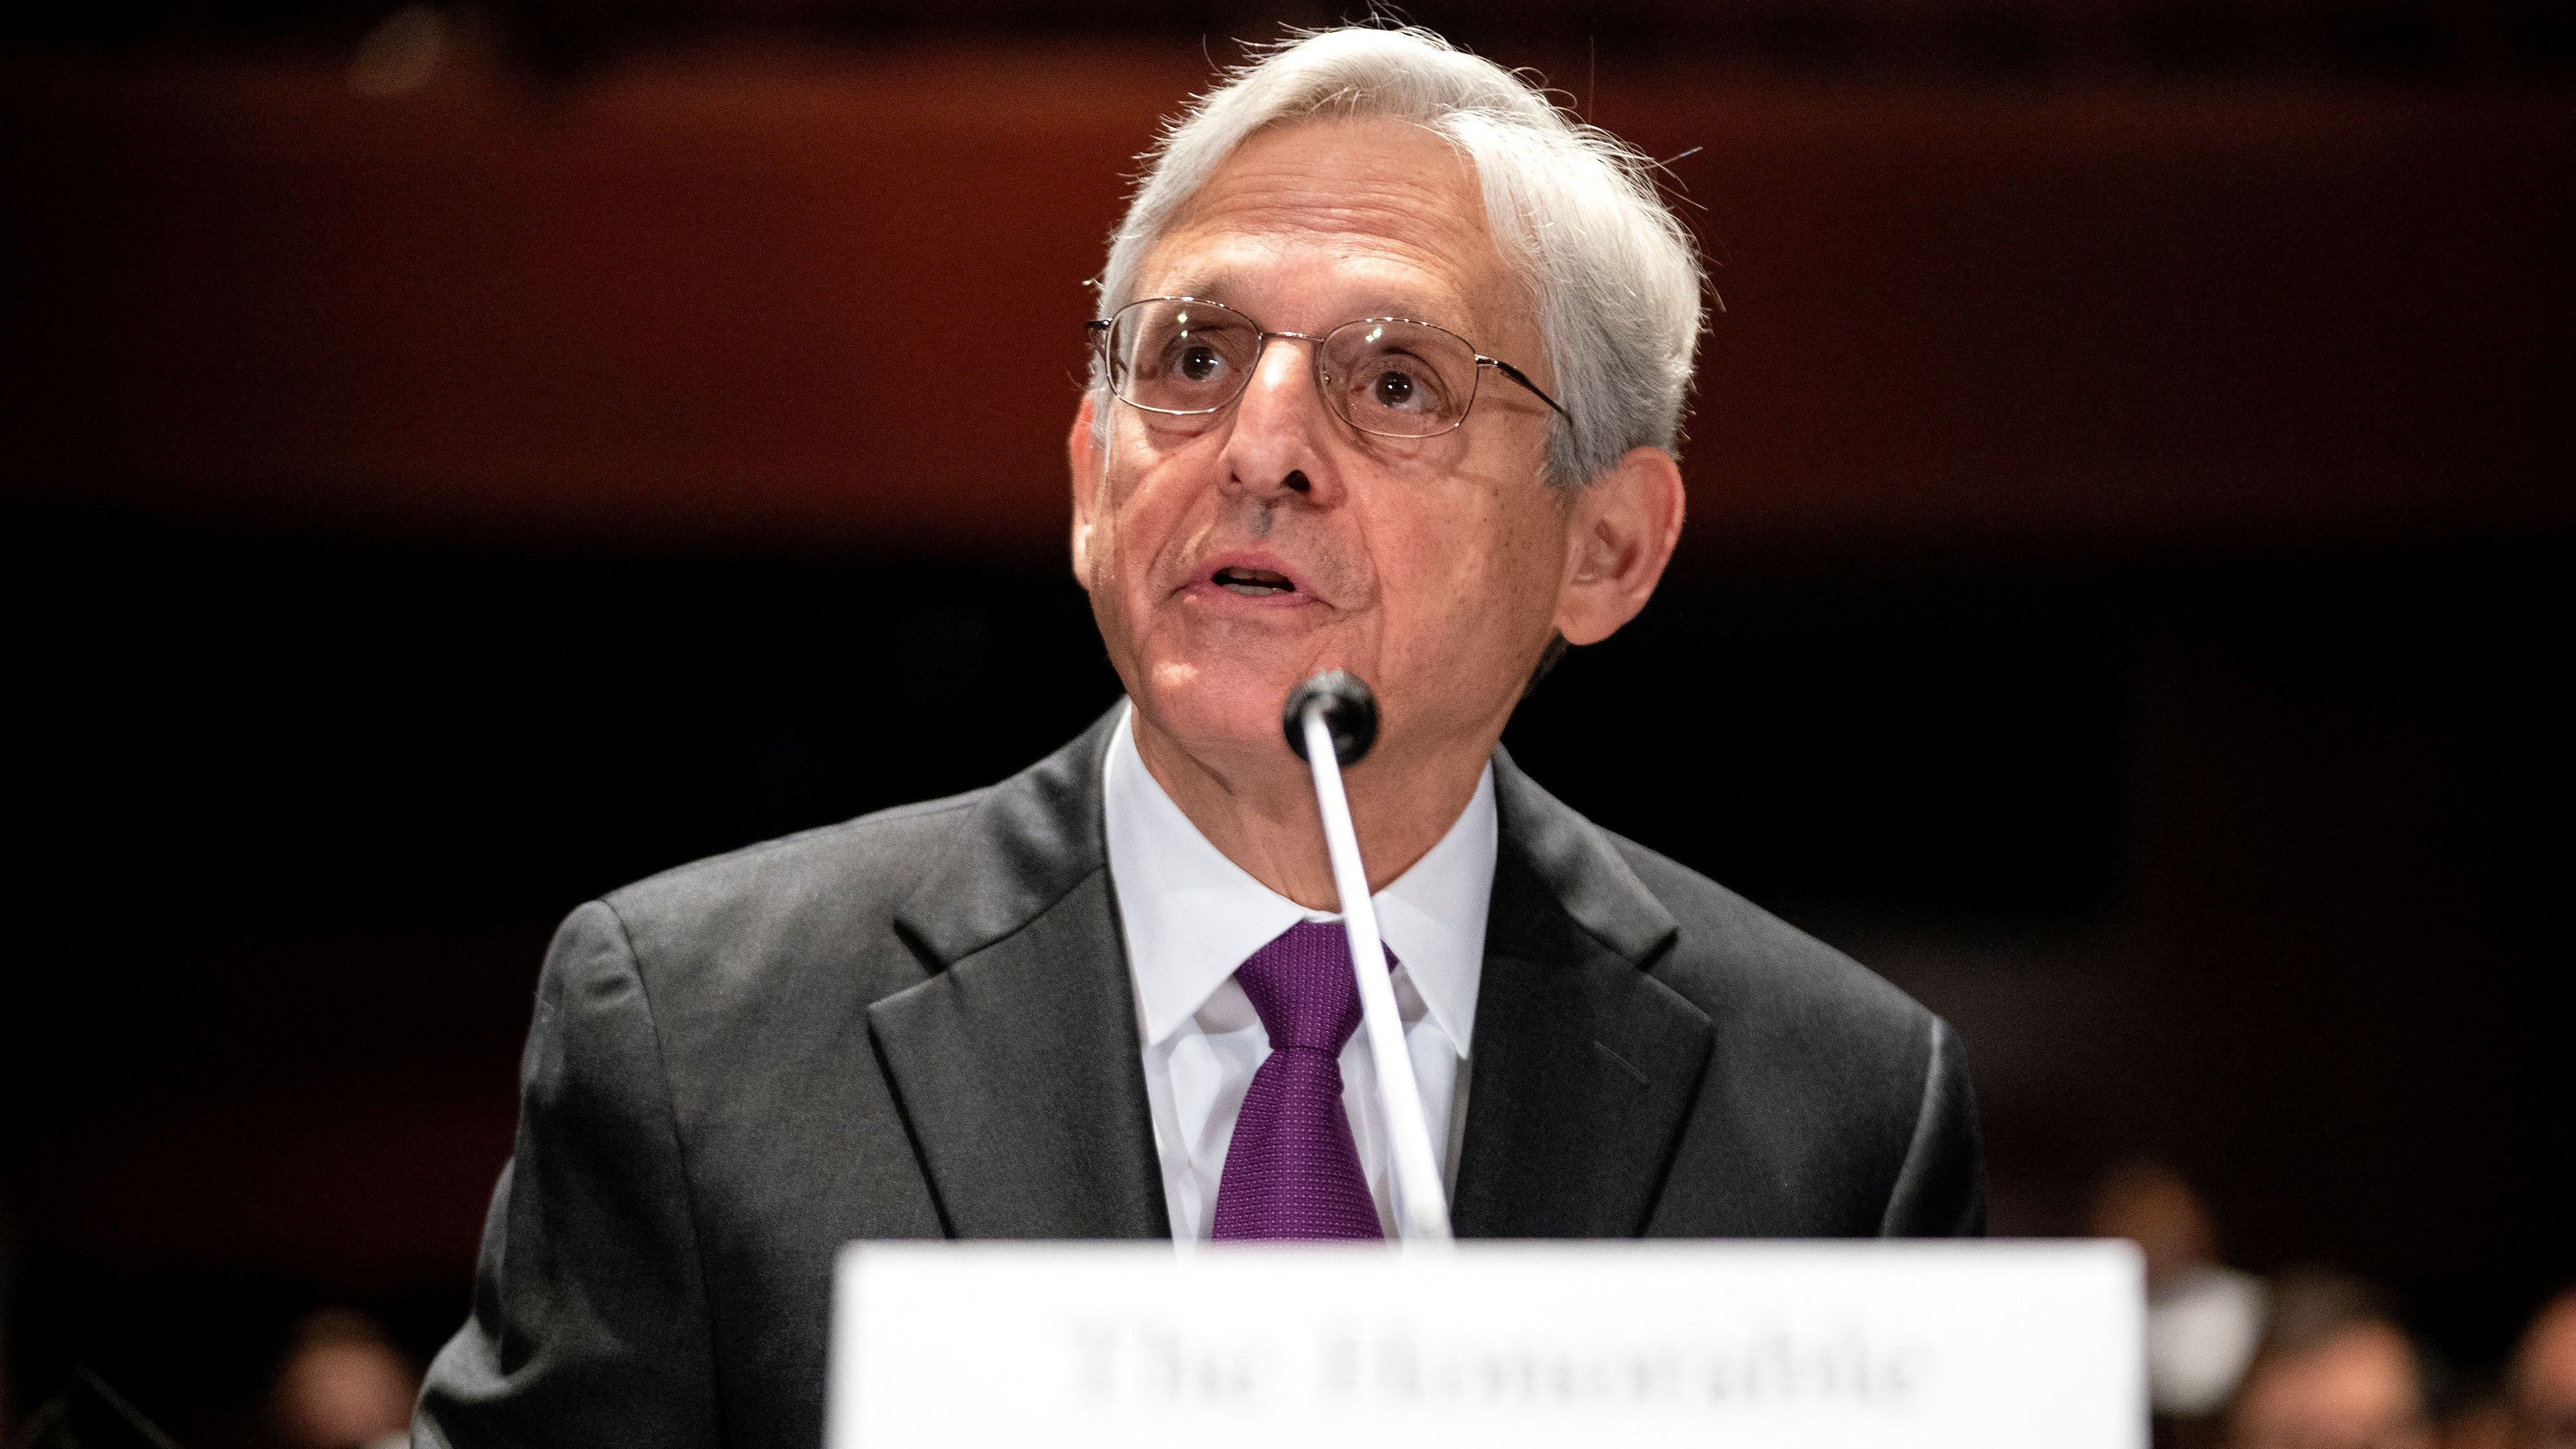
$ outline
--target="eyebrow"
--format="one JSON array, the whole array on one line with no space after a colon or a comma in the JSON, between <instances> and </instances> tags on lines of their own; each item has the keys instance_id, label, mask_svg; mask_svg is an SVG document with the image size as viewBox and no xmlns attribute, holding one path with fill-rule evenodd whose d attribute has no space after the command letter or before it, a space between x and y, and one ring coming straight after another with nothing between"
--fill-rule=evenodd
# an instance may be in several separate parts
<instances>
[{"instance_id":1,"label":"eyebrow","mask_svg":"<svg viewBox=\"0 0 2576 1449\"><path fill-rule=\"evenodd\" d=\"M1454 316L1444 321L1444 308L1419 306L1412 302L1398 301L1378 304L1336 320L1336 324L1363 318L1396 317L1428 323L1457 331L1482 330L1479 321L1471 316ZM1230 306L1238 305L1228 297L1232 289L1226 273L1206 273L1187 276L1170 283L1170 290L1150 295L1189 297ZM1464 313L1470 310L1459 304L1455 311Z\"/></svg>"}]
</instances>

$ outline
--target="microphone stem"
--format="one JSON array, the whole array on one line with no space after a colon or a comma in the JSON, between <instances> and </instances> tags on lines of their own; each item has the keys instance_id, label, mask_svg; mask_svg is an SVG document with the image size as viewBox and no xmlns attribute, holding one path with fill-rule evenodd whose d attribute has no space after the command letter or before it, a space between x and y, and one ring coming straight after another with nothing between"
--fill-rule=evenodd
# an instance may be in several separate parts
<instances>
[{"instance_id":1,"label":"microphone stem","mask_svg":"<svg viewBox=\"0 0 2576 1449\"><path fill-rule=\"evenodd\" d=\"M1448 1242L1452 1237L1441 1179L1410 1058L1332 736L1325 719L1326 702L1318 698L1303 711L1302 724L1336 889L1356 975L1395 1186L1396 1219L1403 1242Z\"/></svg>"}]
</instances>

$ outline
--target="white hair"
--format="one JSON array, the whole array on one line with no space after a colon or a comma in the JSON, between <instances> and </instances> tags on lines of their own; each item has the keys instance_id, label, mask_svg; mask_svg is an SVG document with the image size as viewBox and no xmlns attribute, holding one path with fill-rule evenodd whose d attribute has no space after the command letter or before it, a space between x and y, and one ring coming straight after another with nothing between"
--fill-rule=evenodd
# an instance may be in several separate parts
<instances>
[{"instance_id":1,"label":"white hair","mask_svg":"<svg viewBox=\"0 0 2576 1449\"><path fill-rule=\"evenodd\" d=\"M1475 169L1495 244L1519 271L1535 302L1540 335L1554 370L1554 395L1574 421L1555 419L1547 446L1546 478L1561 487L1588 483L1638 445L1676 450L1701 319L1703 278L1692 239L1654 190L1650 161L1611 135L1570 116L1530 82L1490 61L1462 52L1429 30L1354 26L1305 34L1232 71L1188 110L1142 158L1144 175L1116 231L1099 287L1102 316L1133 300L1138 268L1191 199L1240 144L1259 132L1312 119L1390 118L1415 123L1449 141ZM1107 384L1096 358L1093 388Z\"/></svg>"}]
</instances>

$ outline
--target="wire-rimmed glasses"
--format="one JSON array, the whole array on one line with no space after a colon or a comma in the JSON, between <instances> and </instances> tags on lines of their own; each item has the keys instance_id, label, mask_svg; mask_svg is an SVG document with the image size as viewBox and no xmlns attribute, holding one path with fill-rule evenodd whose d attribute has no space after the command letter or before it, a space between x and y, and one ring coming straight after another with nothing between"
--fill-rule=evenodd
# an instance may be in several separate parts
<instances>
[{"instance_id":1,"label":"wire-rimmed glasses","mask_svg":"<svg viewBox=\"0 0 2576 1449\"><path fill-rule=\"evenodd\" d=\"M1129 303L1110 317L1085 324L1096 346L1102 349L1112 395L1141 410L1180 419L1205 418L1231 405L1247 387L1267 342L1281 337L1312 343L1317 389L1334 413L1359 431L1386 437L1423 438L1459 429L1473 405L1484 370L1492 369L1522 387L1571 424L1565 409L1512 364L1482 354L1462 337L1436 325L1398 317L1356 318L1320 335L1263 329L1245 314L1222 304L1191 297L1156 297Z\"/></svg>"}]
</instances>

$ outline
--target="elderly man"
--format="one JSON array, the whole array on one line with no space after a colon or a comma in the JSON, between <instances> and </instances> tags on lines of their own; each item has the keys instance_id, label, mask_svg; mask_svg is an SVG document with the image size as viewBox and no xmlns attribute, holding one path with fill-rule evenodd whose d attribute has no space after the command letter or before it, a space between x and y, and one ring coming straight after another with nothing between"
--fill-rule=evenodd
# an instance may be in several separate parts
<instances>
[{"instance_id":1,"label":"elderly man","mask_svg":"<svg viewBox=\"0 0 2576 1449\"><path fill-rule=\"evenodd\" d=\"M1863 970L1705 879L1589 824L1515 769L1496 743L1517 701L1557 650L1606 638L1643 608L1677 541L1684 505L1673 449L1700 318L1700 277L1685 233L1657 200L1639 159L1570 122L1511 74L1421 34L1356 28L1282 47L1205 97L1153 156L1103 273L1092 386L1071 426L1072 559L1128 698L1082 737L1004 784L755 847L634 885L573 913L549 953L527 1051L518 1151L493 1200L471 1319L434 1365L417 1420L422 1444L812 1445L818 1440L829 1265L842 1242L886 1237L1375 1238L1389 1225L1388 1155L1313 795L1279 723L1288 690L1327 666L1370 680L1383 710L1378 746L1348 779L1423 1106L1463 1236L1973 1234L1983 1219L1975 1117L1961 1045L1941 1022Z\"/></svg>"}]
</instances>

